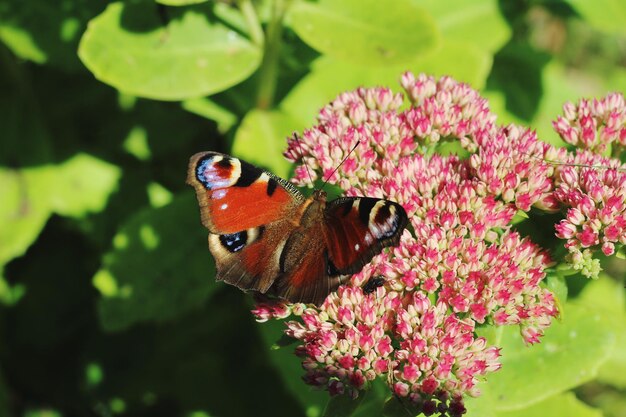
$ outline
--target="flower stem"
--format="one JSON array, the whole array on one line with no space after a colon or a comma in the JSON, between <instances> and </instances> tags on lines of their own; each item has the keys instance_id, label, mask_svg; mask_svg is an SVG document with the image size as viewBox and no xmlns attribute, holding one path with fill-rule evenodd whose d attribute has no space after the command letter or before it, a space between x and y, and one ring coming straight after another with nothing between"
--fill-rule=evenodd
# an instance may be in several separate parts
<instances>
[{"instance_id":1,"label":"flower stem","mask_svg":"<svg viewBox=\"0 0 626 417\"><path fill-rule=\"evenodd\" d=\"M273 0L271 15L266 32L266 37L264 45L264 52L260 70L258 93L256 106L260 109L268 109L273 105L279 71L278 66L282 36L282 23L288 1L286 0Z\"/></svg>"},{"instance_id":2,"label":"flower stem","mask_svg":"<svg viewBox=\"0 0 626 417\"><path fill-rule=\"evenodd\" d=\"M251 38L254 44L260 47L263 47L265 39L262 27L259 21L258 16L254 7L251 0L240 0L238 3L239 8L248 26Z\"/></svg>"}]
</instances>

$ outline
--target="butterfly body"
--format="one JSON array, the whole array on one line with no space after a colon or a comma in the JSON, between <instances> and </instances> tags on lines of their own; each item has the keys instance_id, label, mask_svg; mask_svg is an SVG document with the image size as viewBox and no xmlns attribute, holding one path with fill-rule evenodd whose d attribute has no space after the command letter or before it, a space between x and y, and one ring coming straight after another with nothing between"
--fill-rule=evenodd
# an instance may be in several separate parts
<instances>
[{"instance_id":1,"label":"butterfly body","mask_svg":"<svg viewBox=\"0 0 626 417\"><path fill-rule=\"evenodd\" d=\"M357 272L385 247L397 244L408 221L405 210L398 204L387 200L364 197L344 197L328 202L324 191L318 189L307 199L289 182L234 157L214 152L202 152L191 157L187 182L195 188L201 211L202 222L209 230L209 248L216 261L217 278L244 290L277 296L291 301L319 304L351 274Z\"/></svg>"}]
</instances>

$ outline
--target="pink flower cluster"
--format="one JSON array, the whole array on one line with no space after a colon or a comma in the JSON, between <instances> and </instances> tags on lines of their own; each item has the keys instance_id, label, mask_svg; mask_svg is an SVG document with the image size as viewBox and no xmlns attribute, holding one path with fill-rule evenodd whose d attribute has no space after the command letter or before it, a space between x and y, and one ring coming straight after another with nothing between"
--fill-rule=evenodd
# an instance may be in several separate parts
<instances>
[{"instance_id":1,"label":"pink flower cluster","mask_svg":"<svg viewBox=\"0 0 626 417\"><path fill-rule=\"evenodd\" d=\"M618 93L612 93L599 100L582 99L575 105L568 102L563 107L564 115L558 117L553 124L554 128L564 141L583 149L587 149L595 153L604 153L609 145L613 144L622 147L626 146L626 106L623 95Z\"/></svg>"},{"instance_id":2,"label":"pink flower cluster","mask_svg":"<svg viewBox=\"0 0 626 417\"><path fill-rule=\"evenodd\" d=\"M564 141L583 149L576 154L559 158L560 164L555 175L555 190L553 194L561 207L567 209L565 218L556 225L557 237L567 240L565 246L569 251L567 262L576 270L589 277L596 278L601 269L598 260L593 258L593 253L600 250L607 256L615 253L617 245L622 246L626 241L626 195L625 191L626 173L626 166L615 158L607 158L601 155L611 146L613 155L619 155L626 145L626 103L622 94L612 93L599 100L580 99L578 104L566 103L563 107L564 115L557 118L553 125L556 131Z\"/></svg>"},{"instance_id":3,"label":"pink flower cluster","mask_svg":"<svg viewBox=\"0 0 626 417\"><path fill-rule=\"evenodd\" d=\"M303 360L307 383L335 394L346 393L355 396L377 377L384 378L396 396L408 399L422 412L459 415L464 412L462 395L478 396L477 379L500 368L499 349L476 335L476 325L518 325L526 343L536 343L559 311L552 293L540 285L552 261L545 251L511 228L516 213L537 209L551 212L568 211L556 228L556 237L566 240L572 266L592 276L597 267L590 255L595 248L611 255L626 239L626 180L619 163L584 151L575 156L539 141L533 131L515 126L498 126L485 99L470 87L446 77L440 79L407 73L400 80L411 105L403 108L404 96L385 88L360 89L343 94L319 112L319 124L289 140L286 158L299 164L293 182L310 185L309 169L314 180L320 178L340 186L347 195L364 195L390 199L403 205L409 216L412 231L405 231L399 245L378 255L337 292L330 294L321 306L259 304L254 312L259 321L294 316L287 324L287 334L302 342L296 352ZM597 138L623 141L625 105L622 96L612 95L593 104L566 107L566 116L555 123L558 132L587 141L589 125L598 131ZM442 141L455 141L470 157L427 155ZM386 283L371 294L365 294L359 286L380 275ZM593 120L581 122L587 114Z\"/></svg>"},{"instance_id":4,"label":"pink flower cluster","mask_svg":"<svg viewBox=\"0 0 626 417\"><path fill-rule=\"evenodd\" d=\"M589 277L597 277L600 270L599 261L591 256L599 248L607 257L615 253L617 245L621 246L626 243L626 179L625 166L615 159L608 159L585 151L569 159L570 163L559 168L559 176L554 195L561 205L568 208L565 218L556 225L557 237L566 240L565 247L571 252L567 260L573 267Z\"/></svg>"}]
</instances>

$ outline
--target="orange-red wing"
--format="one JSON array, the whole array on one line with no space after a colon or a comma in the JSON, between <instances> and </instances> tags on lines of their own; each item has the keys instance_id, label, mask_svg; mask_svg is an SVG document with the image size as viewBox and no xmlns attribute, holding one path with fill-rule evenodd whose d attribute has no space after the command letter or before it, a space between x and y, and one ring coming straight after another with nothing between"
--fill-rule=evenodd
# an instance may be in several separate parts
<instances>
[{"instance_id":1,"label":"orange-red wing","mask_svg":"<svg viewBox=\"0 0 626 417\"><path fill-rule=\"evenodd\" d=\"M303 197L295 187L284 180L243 161L223 154L212 152L203 152L195 155L190 159L187 182L195 188L201 211L203 224L214 234L229 234L272 223L292 214L294 209L303 202Z\"/></svg>"},{"instance_id":2,"label":"orange-red wing","mask_svg":"<svg viewBox=\"0 0 626 417\"><path fill-rule=\"evenodd\" d=\"M316 235L302 237L301 243L305 244L308 249L302 254L299 249L297 252L300 253L299 262L294 269L283 274L276 280L269 293L293 302L313 303L317 305L321 304L329 293L335 289L340 283L339 277L330 277L327 272L327 258L324 245L320 240L321 230L312 230L318 232ZM283 250L289 251L293 249L289 240ZM296 235L295 239L300 240Z\"/></svg>"},{"instance_id":3,"label":"orange-red wing","mask_svg":"<svg viewBox=\"0 0 626 417\"><path fill-rule=\"evenodd\" d=\"M364 197L358 198L346 198L336 199L328 204L325 215L325 231L324 235L328 254L328 263L329 275L336 275L351 274L357 272L385 247L397 245L401 235L408 222L405 210L397 203L381 199Z\"/></svg>"}]
</instances>

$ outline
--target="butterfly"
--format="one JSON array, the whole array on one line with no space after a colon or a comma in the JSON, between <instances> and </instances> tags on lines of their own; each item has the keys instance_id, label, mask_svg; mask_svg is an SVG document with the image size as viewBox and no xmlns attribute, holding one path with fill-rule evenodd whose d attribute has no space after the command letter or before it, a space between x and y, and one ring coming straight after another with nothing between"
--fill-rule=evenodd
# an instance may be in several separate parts
<instances>
[{"instance_id":1,"label":"butterfly","mask_svg":"<svg viewBox=\"0 0 626 417\"><path fill-rule=\"evenodd\" d=\"M318 305L350 275L357 272L385 247L397 245L408 222L407 214L400 204L388 200L365 197L342 197L328 202L324 190L316 190L308 199L291 183L242 160L217 152L200 152L190 158L187 183L194 187L200 208L202 224L209 230L208 245L216 263L216 279L246 290L274 296L293 302L312 303Z\"/></svg>"}]
</instances>

